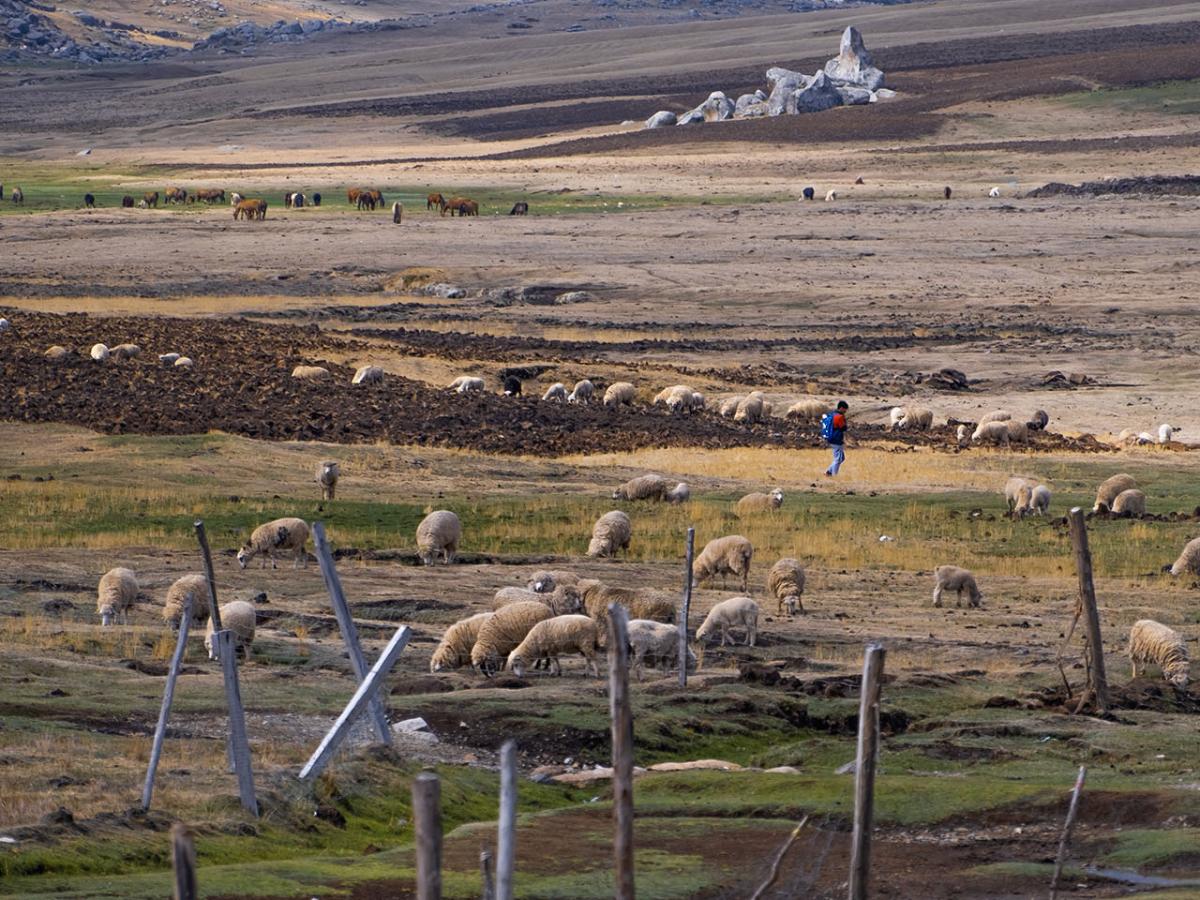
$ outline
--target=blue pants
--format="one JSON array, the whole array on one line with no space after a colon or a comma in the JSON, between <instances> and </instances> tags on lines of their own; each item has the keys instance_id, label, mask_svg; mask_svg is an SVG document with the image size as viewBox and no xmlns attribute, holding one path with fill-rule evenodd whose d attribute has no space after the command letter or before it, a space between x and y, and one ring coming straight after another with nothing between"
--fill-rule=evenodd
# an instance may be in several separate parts
<instances>
[{"instance_id":1,"label":"blue pants","mask_svg":"<svg viewBox=\"0 0 1200 900\"><path fill-rule=\"evenodd\" d=\"M832 456L832 462L830 466L825 473L832 476L837 474L845 459L844 447L840 444L831 444Z\"/></svg>"}]
</instances>

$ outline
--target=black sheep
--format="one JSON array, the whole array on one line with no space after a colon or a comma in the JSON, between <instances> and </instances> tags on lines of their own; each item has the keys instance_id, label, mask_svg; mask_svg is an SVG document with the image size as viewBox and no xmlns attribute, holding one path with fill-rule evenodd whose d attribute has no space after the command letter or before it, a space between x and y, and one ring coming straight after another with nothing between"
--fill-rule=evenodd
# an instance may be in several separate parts
<instances>
[{"instance_id":1,"label":"black sheep","mask_svg":"<svg viewBox=\"0 0 1200 900\"><path fill-rule=\"evenodd\" d=\"M510 375L505 377L503 384L504 394L507 396L521 396L522 390L522 383L517 377Z\"/></svg>"}]
</instances>

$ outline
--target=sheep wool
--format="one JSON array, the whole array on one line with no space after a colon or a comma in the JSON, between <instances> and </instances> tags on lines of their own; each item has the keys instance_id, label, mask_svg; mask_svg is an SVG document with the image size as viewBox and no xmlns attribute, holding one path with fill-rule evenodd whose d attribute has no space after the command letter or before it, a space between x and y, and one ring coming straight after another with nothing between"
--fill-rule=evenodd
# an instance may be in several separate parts
<instances>
[{"instance_id":1,"label":"sheep wool","mask_svg":"<svg viewBox=\"0 0 1200 900\"><path fill-rule=\"evenodd\" d=\"M742 400L738 405L733 417L736 422L756 423L765 417L765 399L763 393L756 390Z\"/></svg>"},{"instance_id":2,"label":"sheep wool","mask_svg":"<svg viewBox=\"0 0 1200 900\"><path fill-rule=\"evenodd\" d=\"M717 604L712 608L696 633L696 639L699 644L703 645L709 636L718 631L720 632L720 645L735 643L730 633L730 628L743 627L746 631L746 646L754 646L757 638L757 622L760 610L758 605L751 597L733 597Z\"/></svg>"},{"instance_id":3,"label":"sheep wool","mask_svg":"<svg viewBox=\"0 0 1200 900\"><path fill-rule=\"evenodd\" d=\"M622 550L628 551L630 545L632 530L631 521L623 511L615 510L606 513L599 518L593 528L587 552L588 557L612 557Z\"/></svg>"},{"instance_id":4,"label":"sheep wool","mask_svg":"<svg viewBox=\"0 0 1200 900\"><path fill-rule=\"evenodd\" d=\"M624 405L631 405L636 395L636 389L633 384L626 382L617 382L610 385L606 390L602 402L605 407L615 408Z\"/></svg>"},{"instance_id":5,"label":"sheep wool","mask_svg":"<svg viewBox=\"0 0 1200 900\"><path fill-rule=\"evenodd\" d=\"M933 419L933 412L927 408L916 406L907 406L902 408L900 418L894 422L894 427L898 430L915 430L924 431L932 427Z\"/></svg>"},{"instance_id":6,"label":"sheep wool","mask_svg":"<svg viewBox=\"0 0 1200 900\"><path fill-rule=\"evenodd\" d=\"M668 503L679 504L686 502L690 499L690 488L688 484L684 482L680 482L666 494L665 498Z\"/></svg>"},{"instance_id":7,"label":"sheep wool","mask_svg":"<svg viewBox=\"0 0 1200 900\"><path fill-rule=\"evenodd\" d=\"M797 420L814 424L818 423L823 415L829 408L829 403L820 399L810 398L800 400L792 404L785 413L785 418Z\"/></svg>"},{"instance_id":8,"label":"sheep wool","mask_svg":"<svg viewBox=\"0 0 1200 900\"><path fill-rule=\"evenodd\" d=\"M1010 439L1010 434L1006 422L1000 421L993 421L979 424L971 436L972 443L989 443L1008 447Z\"/></svg>"},{"instance_id":9,"label":"sheep wool","mask_svg":"<svg viewBox=\"0 0 1200 900\"><path fill-rule=\"evenodd\" d=\"M245 601L232 601L221 606L220 611L222 627L233 632L235 640L235 650L242 649L245 658L249 659L251 646L255 638L256 624L256 610L252 603ZM210 618L205 631L204 645L211 659L216 659L213 643L214 623Z\"/></svg>"},{"instance_id":10,"label":"sheep wool","mask_svg":"<svg viewBox=\"0 0 1200 900\"><path fill-rule=\"evenodd\" d=\"M956 605L961 606L962 598L964 591L968 594L970 607L980 607L984 596L979 591L974 574L964 568L948 565L943 565L934 570L935 588L933 594L933 606L941 608L943 592L948 590L956 592L957 598Z\"/></svg>"},{"instance_id":11,"label":"sheep wool","mask_svg":"<svg viewBox=\"0 0 1200 900\"><path fill-rule=\"evenodd\" d=\"M298 380L322 380L330 377L330 373L327 368L319 366L298 365L291 371L291 377Z\"/></svg>"},{"instance_id":12,"label":"sheep wool","mask_svg":"<svg viewBox=\"0 0 1200 900\"><path fill-rule=\"evenodd\" d=\"M178 630L186 603L191 602L190 624L194 626L202 624L208 619L210 612L209 582L204 575L194 574L184 576L176 580L168 590L163 610L163 619L174 630Z\"/></svg>"},{"instance_id":13,"label":"sheep wool","mask_svg":"<svg viewBox=\"0 0 1200 900\"><path fill-rule=\"evenodd\" d=\"M471 664L471 652L477 640L482 625L494 615L491 611L473 615L454 623L447 629L432 655L430 662L430 672L435 673L443 669L457 668Z\"/></svg>"},{"instance_id":14,"label":"sheep wool","mask_svg":"<svg viewBox=\"0 0 1200 900\"><path fill-rule=\"evenodd\" d=\"M732 418L735 414L742 401L746 399L744 395L734 395L727 398L720 403L718 407L718 413L721 417Z\"/></svg>"},{"instance_id":15,"label":"sheep wool","mask_svg":"<svg viewBox=\"0 0 1200 900\"><path fill-rule=\"evenodd\" d=\"M1200 575L1200 537L1190 541L1184 548L1180 555L1169 570L1170 574L1176 577L1186 572L1195 575Z\"/></svg>"},{"instance_id":16,"label":"sheep wool","mask_svg":"<svg viewBox=\"0 0 1200 900\"><path fill-rule=\"evenodd\" d=\"M753 515L757 513L771 512L780 508L783 502L784 495L781 489L775 489L769 494L758 492L753 492L742 497L736 504L736 513L739 518Z\"/></svg>"},{"instance_id":17,"label":"sheep wool","mask_svg":"<svg viewBox=\"0 0 1200 900\"><path fill-rule=\"evenodd\" d=\"M482 378L467 376L459 376L447 387L461 394L473 392L480 392L484 390L485 384Z\"/></svg>"},{"instance_id":18,"label":"sheep wool","mask_svg":"<svg viewBox=\"0 0 1200 900\"><path fill-rule=\"evenodd\" d=\"M768 570L767 585L768 590L778 600L778 613L782 615L786 606L788 615L794 615L798 608L800 613L804 613L802 601L806 577L804 567L795 558L781 558Z\"/></svg>"},{"instance_id":19,"label":"sheep wool","mask_svg":"<svg viewBox=\"0 0 1200 900\"><path fill-rule=\"evenodd\" d=\"M1004 496L1010 512L1017 510L1020 504L1020 495L1023 488L1027 488L1031 491L1037 482L1033 479L1022 476L1011 476L1006 482L1003 490Z\"/></svg>"},{"instance_id":20,"label":"sheep wool","mask_svg":"<svg viewBox=\"0 0 1200 900\"><path fill-rule=\"evenodd\" d=\"M981 417L977 424L982 425L994 422L1003 422L1011 420L1012 416L1010 412L1003 410L997 410L988 413Z\"/></svg>"},{"instance_id":21,"label":"sheep wool","mask_svg":"<svg viewBox=\"0 0 1200 900\"><path fill-rule=\"evenodd\" d=\"M526 585L529 590L539 593L551 592L561 585L578 588L580 577L575 573L562 570L539 570L532 575Z\"/></svg>"},{"instance_id":22,"label":"sheep wool","mask_svg":"<svg viewBox=\"0 0 1200 900\"><path fill-rule=\"evenodd\" d=\"M646 619L631 619L627 624L627 638L632 651L630 663L638 680L642 680L643 667L648 659L657 667L668 668L678 661L679 639L679 629L674 625ZM694 661L694 654L688 649L688 662Z\"/></svg>"},{"instance_id":23,"label":"sheep wool","mask_svg":"<svg viewBox=\"0 0 1200 900\"><path fill-rule=\"evenodd\" d=\"M471 651L471 663L488 677L525 638L534 625L553 616L553 612L543 602L527 601L506 606L492 614L491 618L482 623L475 643Z\"/></svg>"},{"instance_id":24,"label":"sheep wool","mask_svg":"<svg viewBox=\"0 0 1200 900\"><path fill-rule=\"evenodd\" d=\"M633 478L616 488L612 494L612 499L633 501L642 500L663 500L669 491L669 482L664 477L654 474L648 474Z\"/></svg>"},{"instance_id":25,"label":"sheep wool","mask_svg":"<svg viewBox=\"0 0 1200 900\"><path fill-rule=\"evenodd\" d=\"M1115 499L1119 494L1127 490L1135 489L1137 485L1135 479L1127 474L1120 473L1112 476L1101 483L1097 491L1093 512L1109 511Z\"/></svg>"},{"instance_id":26,"label":"sheep wool","mask_svg":"<svg viewBox=\"0 0 1200 900\"><path fill-rule=\"evenodd\" d=\"M462 534L461 522L454 512L447 510L438 510L430 513L421 521L416 531L416 541L419 553L424 564L428 566L433 564L439 554L447 565L451 563L458 549Z\"/></svg>"},{"instance_id":27,"label":"sheep wool","mask_svg":"<svg viewBox=\"0 0 1200 900\"><path fill-rule=\"evenodd\" d=\"M110 355L109 347L102 343L97 343L92 346L89 352L90 357L96 361L103 362L109 359Z\"/></svg>"},{"instance_id":28,"label":"sheep wool","mask_svg":"<svg viewBox=\"0 0 1200 900\"><path fill-rule=\"evenodd\" d=\"M524 677L525 665L538 659L549 658L553 675L561 674L560 655L577 652L585 658L585 669L595 677L600 676L595 654L600 649L598 624L586 615L560 615L536 623L517 647L508 654L507 667L518 677Z\"/></svg>"},{"instance_id":29,"label":"sheep wool","mask_svg":"<svg viewBox=\"0 0 1200 900\"><path fill-rule=\"evenodd\" d=\"M139 589L135 573L128 568L118 567L110 570L103 575L99 581L97 592L97 613L101 616L102 626L110 626L118 616L126 623L128 611L136 601Z\"/></svg>"},{"instance_id":30,"label":"sheep wool","mask_svg":"<svg viewBox=\"0 0 1200 900\"><path fill-rule=\"evenodd\" d=\"M1138 517L1146 515L1146 497L1143 491L1135 489L1131 489L1120 492L1114 499L1112 506L1112 514L1123 517Z\"/></svg>"},{"instance_id":31,"label":"sheep wool","mask_svg":"<svg viewBox=\"0 0 1200 900\"><path fill-rule=\"evenodd\" d=\"M305 547L309 534L309 527L304 520L293 517L286 517L267 522L254 530L248 542L238 551L237 558L239 564L244 570L251 559L258 555L262 555L264 568L269 560L273 569L277 568L276 553L283 551L292 551L294 560L293 567L307 567L308 558Z\"/></svg>"},{"instance_id":32,"label":"sheep wool","mask_svg":"<svg viewBox=\"0 0 1200 900\"><path fill-rule=\"evenodd\" d=\"M516 602L540 602L548 606L555 615L565 615L579 612L584 607L580 593L576 587L560 583L551 592L540 592L518 587L505 587L498 590L494 596L492 606L494 611Z\"/></svg>"},{"instance_id":33,"label":"sheep wool","mask_svg":"<svg viewBox=\"0 0 1200 900\"><path fill-rule=\"evenodd\" d=\"M1190 662L1183 637L1172 629L1156 621L1146 619L1137 621L1131 628L1128 651L1134 679L1139 677L1139 666L1144 673L1147 664L1158 665L1165 681L1178 689L1186 688L1190 673Z\"/></svg>"},{"instance_id":34,"label":"sheep wool","mask_svg":"<svg viewBox=\"0 0 1200 900\"><path fill-rule=\"evenodd\" d=\"M352 384L373 384L382 383L384 376L384 371L381 367L372 365L365 365L357 369L352 379Z\"/></svg>"},{"instance_id":35,"label":"sheep wool","mask_svg":"<svg viewBox=\"0 0 1200 900\"><path fill-rule=\"evenodd\" d=\"M340 476L340 465L334 461L323 461L318 466L315 479L322 490L322 500L335 500L336 487Z\"/></svg>"},{"instance_id":36,"label":"sheep wool","mask_svg":"<svg viewBox=\"0 0 1200 900\"><path fill-rule=\"evenodd\" d=\"M694 561L692 572L694 585L699 585L716 575L721 575L723 582L728 574L740 578L743 592L748 591L748 580L753 550L751 542L742 535L729 535L710 540Z\"/></svg>"},{"instance_id":37,"label":"sheep wool","mask_svg":"<svg viewBox=\"0 0 1200 900\"><path fill-rule=\"evenodd\" d=\"M594 385L590 380L584 379L577 382L571 392L567 397L568 403L586 405L590 403L596 390Z\"/></svg>"},{"instance_id":38,"label":"sheep wool","mask_svg":"<svg viewBox=\"0 0 1200 900\"><path fill-rule=\"evenodd\" d=\"M568 398L564 383L555 383L548 388L542 396L542 401L547 402L566 402Z\"/></svg>"}]
</instances>

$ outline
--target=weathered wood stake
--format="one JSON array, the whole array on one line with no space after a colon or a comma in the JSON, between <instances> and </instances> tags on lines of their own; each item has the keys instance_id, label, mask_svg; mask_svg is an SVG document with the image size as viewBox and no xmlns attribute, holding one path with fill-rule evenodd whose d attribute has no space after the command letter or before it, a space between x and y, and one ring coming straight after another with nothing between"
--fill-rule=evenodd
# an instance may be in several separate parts
<instances>
[{"instance_id":1,"label":"weathered wood stake","mask_svg":"<svg viewBox=\"0 0 1200 900\"><path fill-rule=\"evenodd\" d=\"M695 528L689 526L686 541L684 593L681 613L679 619L679 644L678 648L679 670L679 680L680 686L686 688L687 682L688 636L688 621L689 617L693 578L692 574Z\"/></svg>"},{"instance_id":2,"label":"weathered wood stake","mask_svg":"<svg viewBox=\"0 0 1200 900\"><path fill-rule=\"evenodd\" d=\"M614 896L618 900L634 900L633 769L633 725L628 685L627 613L624 607L616 603L608 605L609 627L608 648L612 753L613 814L615 827L614 848L616 882Z\"/></svg>"},{"instance_id":3,"label":"weathered wood stake","mask_svg":"<svg viewBox=\"0 0 1200 900\"><path fill-rule=\"evenodd\" d=\"M196 872L196 857L193 841L187 827L177 821L170 830L174 887L173 900L198 900L198 891Z\"/></svg>"},{"instance_id":4,"label":"weathered wood stake","mask_svg":"<svg viewBox=\"0 0 1200 900\"><path fill-rule=\"evenodd\" d=\"M236 637L232 631L222 630L214 633L213 644L221 663L229 715L229 747L232 753L242 807L256 817L259 811L255 793L248 739L237 671L236 646Z\"/></svg>"},{"instance_id":5,"label":"weathered wood stake","mask_svg":"<svg viewBox=\"0 0 1200 900\"><path fill-rule=\"evenodd\" d=\"M417 900L441 900L441 873L442 829L440 805L440 784L437 774L424 772L414 778L412 789L413 812L416 837Z\"/></svg>"},{"instance_id":6,"label":"weathered wood stake","mask_svg":"<svg viewBox=\"0 0 1200 900\"><path fill-rule=\"evenodd\" d=\"M495 890L493 882L492 867L492 853L486 848L482 848L480 854L480 861L482 888L482 900L495 900Z\"/></svg>"},{"instance_id":7,"label":"weathered wood stake","mask_svg":"<svg viewBox=\"0 0 1200 900\"><path fill-rule=\"evenodd\" d=\"M1080 766L1069 807L1056 858L1050 890L1050 900L1056 900L1059 881L1064 864L1078 809L1079 802L1086 775L1086 766Z\"/></svg>"},{"instance_id":8,"label":"weathered wood stake","mask_svg":"<svg viewBox=\"0 0 1200 900\"><path fill-rule=\"evenodd\" d=\"M326 537L323 522L314 522L312 526L315 551L348 654L352 669L359 684L363 682L369 670L359 639L356 627L347 602ZM392 737L383 703L377 693L369 702L368 709L377 736L381 743L391 746Z\"/></svg>"},{"instance_id":9,"label":"weathered wood stake","mask_svg":"<svg viewBox=\"0 0 1200 900\"><path fill-rule=\"evenodd\" d=\"M142 795L142 808L146 810L150 808L157 768L159 763L177 679L186 648L192 608L192 602L190 596L185 601L175 649L171 661L159 715L153 739L152 748Z\"/></svg>"},{"instance_id":10,"label":"weathered wood stake","mask_svg":"<svg viewBox=\"0 0 1200 900\"><path fill-rule=\"evenodd\" d=\"M214 632L222 630L222 625L217 597L214 570L209 545L203 520L198 519L193 523L202 554L203 564L209 587L209 593L210 617L213 624Z\"/></svg>"},{"instance_id":11,"label":"weathered wood stake","mask_svg":"<svg viewBox=\"0 0 1200 900\"><path fill-rule=\"evenodd\" d=\"M880 694L886 650L879 644L869 644L866 649L861 690L855 780L855 805L849 885L849 900L867 900L870 872L870 855L873 812L873 791L878 751Z\"/></svg>"},{"instance_id":12,"label":"weathered wood stake","mask_svg":"<svg viewBox=\"0 0 1200 900\"><path fill-rule=\"evenodd\" d=\"M500 765L500 795L496 863L496 900L512 900L515 853L517 798L517 758L515 741L509 740L504 743L501 750Z\"/></svg>"},{"instance_id":13,"label":"weathered wood stake","mask_svg":"<svg viewBox=\"0 0 1200 900\"><path fill-rule=\"evenodd\" d=\"M1093 579L1092 563L1083 511L1078 507L1073 507L1069 514L1069 529L1079 578L1080 598L1083 607L1086 632L1086 647L1089 682L1097 713L1107 715L1109 703L1102 637Z\"/></svg>"}]
</instances>

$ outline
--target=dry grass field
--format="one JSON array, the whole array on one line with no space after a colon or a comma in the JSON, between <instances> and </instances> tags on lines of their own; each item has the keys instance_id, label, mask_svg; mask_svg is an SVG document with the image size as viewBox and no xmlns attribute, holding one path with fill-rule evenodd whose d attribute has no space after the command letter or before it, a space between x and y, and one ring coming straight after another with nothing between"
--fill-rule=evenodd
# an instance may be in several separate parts
<instances>
[{"instance_id":1,"label":"dry grass field","mask_svg":"<svg viewBox=\"0 0 1200 900\"><path fill-rule=\"evenodd\" d=\"M361 17L433 16L419 28L335 36L243 56L199 53L145 66L0 68L0 315L12 325L0 334L0 897L147 898L169 894L169 825L182 820L195 832L204 897L391 898L415 895L410 780L425 768L442 777L446 897L480 897L479 850L494 841L500 744L517 739L521 779L517 897L611 897L611 787L576 776L611 759L607 687L566 656L562 676L429 669L444 629L547 567L679 598L685 536L746 535L755 547L749 591L761 605L757 646L706 646L684 691L670 669L633 682L639 898L747 898L798 819L809 821L768 897L845 897L860 670L868 641L886 646L872 897L1019 899L1045 895L1075 772L1090 769L1064 881L1070 897L1200 897L1199 694L1131 673L1126 651L1131 623L1151 617L1181 632L1194 652L1200 612L1196 580L1162 572L1200 532L1199 194L1192 189L1028 197L1044 183L1193 175L1200 136L1200 3L951 0L785 14L772 4L715 22L633 4L579 33L557 30L597 10L553 1L472 14L442 2L368 6ZM256 603L257 639L240 671L261 816L245 815L224 759L226 717L220 668L191 637L150 812L138 802L174 638L160 614L168 585L201 566L191 523L207 522L220 597ZM356 684L318 566L240 569L233 554L257 524L284 515L324 523L369 658L404 624L414 636L384 688L391 721L424 717L432 734L401 735L385 750L361 723L323 776L306 785L296 775ZM861 28L897 99L801 117L642 131L639 122L659 108L686 110L713 90L753 90L774 63L815 69L849 23ZM1085 677L1078 631L1062 650L1079 591L1064 515L1122 471L1147 494L1146 517L1088 519L1113 708L1107 716L1072 713ZM1049 429L1010 449L958 444L954 427L996 409L1049 413ZM170 187L219 188L269 200L265 221L234 222L228 203L121 209L121 197ZM815 424L783 417L795 400L851 403L847 465L833 480ZM414 529L434 509L455 510L465 534L454 566L419 566ZM128 623L103 628L95 611L98 576L117 564L136 570L141 591ZM568 406L538 400L552 383L635 384L632 407ZM768 567L788 555L807 567L803 615L782 614L765 589ZM616 507L634 522L630 550L613 561L584 556L593 521ZM691 486L681 505L610 500L614 487L648 471ZM981 607L932 605L934 567L970 567L984 594ZM1049 515L1011 519L1001 489L1017 473L1053 489ZM650 405L660 388L682 382L705 394L707 411L682 417ZM756 424L719 417L721 400L761 389L774 413ZM935 412L930 432L888 432L889 409L914 403ZM444 217L424 205L430 190L479 200L479 218ZM719 579L696 590L689 628L737 590ZM780 509L739 518L737 498L780 487ZM312 474L323 459L342 466L336 500L322 500ZM153 25L164 13L109 0L97 12ZM259 21L299 14L294 4L226 5ZM353 186L380 188L385 209L361 213L346 202ZM94 363L88 349L136 342L140 358ZM1117 435L1174 426L1173 441L1129 447ZM445 387L460 374L484 378L484 393L460 396ZM718 759L727 769L660 771L651 765ZM285 210L284 193L322 194L321 206ZM354 369L383 366L383 384L351 386ZM291 379L295 365L328 367L327 382ZM159 364L168 351L194 359L190 371ZM300 13L335 16L340 5L313 1ZM502 396L507 375L523 380L523 397Z\"/></svg>"}]
</instances>

